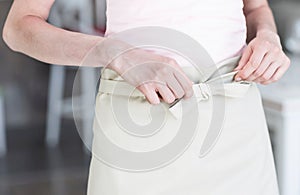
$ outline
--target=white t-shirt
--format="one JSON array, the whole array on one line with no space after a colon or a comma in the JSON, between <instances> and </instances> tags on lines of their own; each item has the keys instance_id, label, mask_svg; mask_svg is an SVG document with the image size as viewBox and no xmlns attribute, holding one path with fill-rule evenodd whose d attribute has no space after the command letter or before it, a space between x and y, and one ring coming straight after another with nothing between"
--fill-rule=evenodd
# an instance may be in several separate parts
<instances>
[{"instance_id":1,"label":"white t-shirt","mask_svg":"<svg viewBox=\"0 0 300 195\"><path fill-rule=\"evenodd\" d=\"M105 35L107 36L121 31L133 28L147 26L161 26L170 28L185 33L200 43L205 48L216 63L234 56L240 55L246 43L246 21L243 12L243 0L156 0L107 0L107 27Z\"/></svg>"}]
</instances>

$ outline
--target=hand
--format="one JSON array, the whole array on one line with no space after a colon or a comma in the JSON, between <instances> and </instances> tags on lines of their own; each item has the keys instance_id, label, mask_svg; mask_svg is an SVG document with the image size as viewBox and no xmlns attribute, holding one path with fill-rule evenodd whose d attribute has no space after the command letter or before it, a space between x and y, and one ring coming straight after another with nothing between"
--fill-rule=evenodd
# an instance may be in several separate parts
<instances>
[{"instance_id":1,"label":"hand","mask_svg":"<svg viewBox=\"0 0 300 195\"><path fill-rule=\"evenodd\" d=\"M192 82L185 74L175 60L164 56L159 55L149 51L138 48L136 48L126 52L112 62L109 67L117 72L122 78L142 92L151 104L156 104L160 103L160 99L170 104L178 98L188 98L193 95Z\"/></svg>"},{"instance_id":2,"label":"hand","mask_svg":"<svg viewBox=\"0 0 300 195\"><path fill-rule=\"evenodd\" d=\"M245 50L239 63L235 70L240 70L235 77L235 81L244 80L252 81L263 84L269 84L278 81L283 75L287 70L290 64L290 60L289 59L282 50L280 42L279 37L276 33L268 31L263 31L265 32L258 33L256 38L251 41Z\"/></svg>"}]
</instances>

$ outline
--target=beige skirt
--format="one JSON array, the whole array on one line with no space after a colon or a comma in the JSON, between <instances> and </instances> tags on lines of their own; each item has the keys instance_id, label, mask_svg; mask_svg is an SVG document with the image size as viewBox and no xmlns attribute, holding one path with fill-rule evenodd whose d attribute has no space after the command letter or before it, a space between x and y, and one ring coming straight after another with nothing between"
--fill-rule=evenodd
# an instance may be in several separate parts
<instances>
[{"instance_id":1,"label":"beige skirt","mask_svg":"<svg viewBox=\"0 0 300 195\"><path fill-rule=\"evenodd\" d=\"M277 181L269 137L259 91L254 83L244 82L234 82L232 79L235 73L233 70L239 58L233 58L217 65L217 71L209 73L205 78L198 74L195 68L185 66L184 71L195 83L193 87L195 94L191 99L181 100L173 106L162 103L157 106L150 105L143 95L128 84L113 71L108 69L103 72L97 97L95 110L93 152L88 185L88 195L227 195L278 195Z\"/></svg>"}]
</instances>

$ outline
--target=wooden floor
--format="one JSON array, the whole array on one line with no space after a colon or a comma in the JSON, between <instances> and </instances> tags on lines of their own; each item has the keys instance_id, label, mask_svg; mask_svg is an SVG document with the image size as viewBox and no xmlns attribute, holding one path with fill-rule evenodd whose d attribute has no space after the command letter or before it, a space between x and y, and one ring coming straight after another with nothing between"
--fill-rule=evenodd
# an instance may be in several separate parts
<instances>
[{"instance_id":1,"label":"wooden floor","mask_svg":"<svg viewBox=\"0 0 300 195\"><path fill-rule=\"evenodd\" d=\"M90 156L83 151L80 139L72 122L64 122L61 138L60 146L53 149L47 149L44 144L44 127L38 128L10 130L8 136L9 146L9 152L4 158L0 158L0 194L3 195L82 195L86 194L86 189Z\"/></svg>"}]
</instances>

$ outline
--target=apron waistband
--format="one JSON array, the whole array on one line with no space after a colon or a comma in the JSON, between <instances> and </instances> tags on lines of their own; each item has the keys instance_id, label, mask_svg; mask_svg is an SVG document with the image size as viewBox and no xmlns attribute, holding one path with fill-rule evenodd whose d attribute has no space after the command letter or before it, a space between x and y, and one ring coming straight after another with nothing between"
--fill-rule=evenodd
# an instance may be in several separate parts
<instances>
[{"instance_id":1,"label":"apron waistband","mask_svg":"<svg viewBox=\"0 0 300 195\"><path fill-rule=\"evenodd\" d=\"M222 63L216 65L217 68L206 81L193 84L194 95L197 99L197 101L203 101L207 100L212 96L217 95L235 98L244 97L248 90L251 85L251 82L245 81L234 81L234 76L239 71L232 71L238 62L239 58L232 58L227 60ZM103 76L100 80L99 92L114 95L126 96L131 97L145 97L142 93L133 86L128 83L119 76L113 70L105 69L103 75ZM169 110L175 118L179 118L179 107L177 103L181 100L179 99L173 103L169 105ZM186 66L184 70L187 70ZM191 67L187 67L191 70ZM196 71L195 69L192 71Z\"/></svg>"}]
</instances>

